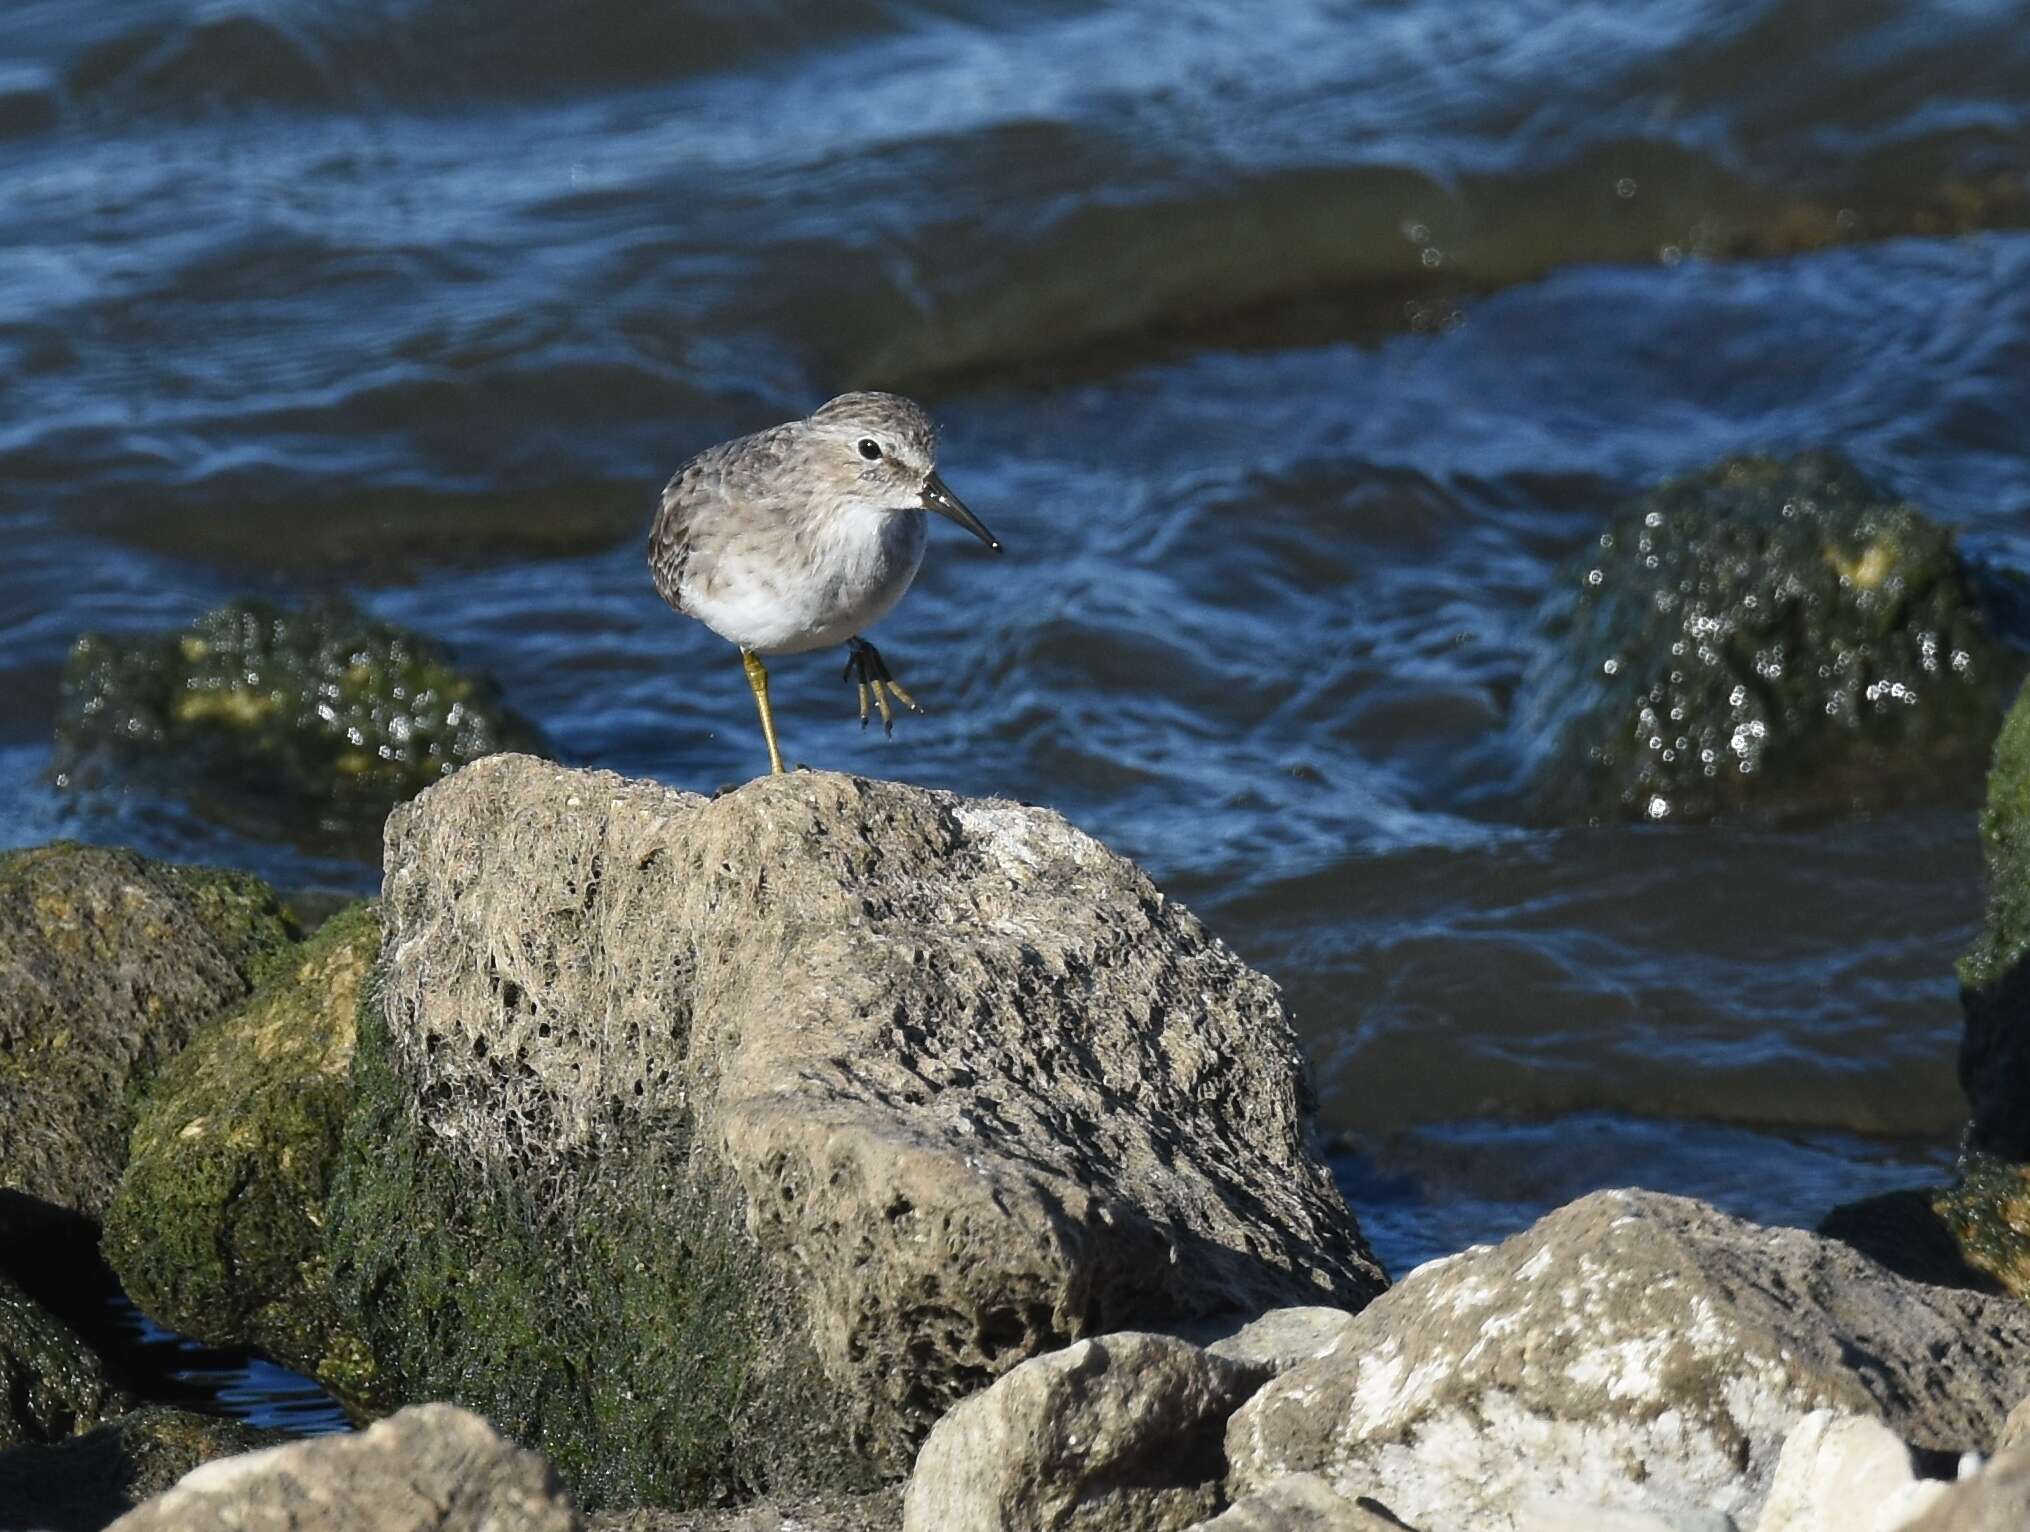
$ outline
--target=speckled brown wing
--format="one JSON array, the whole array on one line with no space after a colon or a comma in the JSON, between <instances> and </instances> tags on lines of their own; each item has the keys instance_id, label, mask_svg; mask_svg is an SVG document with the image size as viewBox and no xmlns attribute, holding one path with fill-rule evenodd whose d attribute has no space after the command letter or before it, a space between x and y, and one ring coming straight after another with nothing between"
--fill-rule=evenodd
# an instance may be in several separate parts
<instances>
[{"instance_id":1,"label":"speckled brown wing","mask_svg":"<svg viewBox=\"0 0 2030 1532\"><path fill-rule=\"evenodd\" d=\"M788 427L780 426L707 449L681 466L665 486L650 536L648 557L652 578L659 595L676 610L692 616L683 598L687 584L711 568L719 548L740 538L742 520L764 512L774 499L767 488L784 461Z\"/></svg>"}]
</instances>

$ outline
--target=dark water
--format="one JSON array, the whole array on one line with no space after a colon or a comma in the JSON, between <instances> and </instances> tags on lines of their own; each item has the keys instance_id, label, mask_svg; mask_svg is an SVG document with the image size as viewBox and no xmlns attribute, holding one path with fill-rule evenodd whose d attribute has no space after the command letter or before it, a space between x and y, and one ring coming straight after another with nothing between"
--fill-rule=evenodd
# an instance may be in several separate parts
<instances>
[{"instance_id":1,"label":"dark water","mask_svg":"<svg viewBox=\"0 0 2030 1532\"><path fill-rule=\"evenodd\" d=\"M999 561L941 525L923 578L877 636L931 716L862 736L832 658L777 664L779 712L794 759L1052 804L1147 867L1287 987L1313 1055L1349 1191L1392 1267L1503 1232L1591 1185L1640 1182L1803 1223L1837 1200L1934 1175L1959 1125L1952 962L1979 917L1978 844L1964 805L1789 831L1533 828L1509 704L1538 644L1531 613L1551 571L1630 490L1734 451L1838 446L1951 524L1985 570L2030 573L2030 6L1903 0L1692 0L1688 3L820 3L299 0L15 4L0 19L0 844L74 834L261 870L285 886L366 887L372 871L221 833L160 802L78 815L44 781L58 668L78 630L171 627L230 595L344 590L492 671L569 758L702 789L755 771L761 747L731 651L649 593L639 545L655 489L690 450L864 384L916 392L945 425L945 473L1009 546Z\"/></svg>"}]
</instances>

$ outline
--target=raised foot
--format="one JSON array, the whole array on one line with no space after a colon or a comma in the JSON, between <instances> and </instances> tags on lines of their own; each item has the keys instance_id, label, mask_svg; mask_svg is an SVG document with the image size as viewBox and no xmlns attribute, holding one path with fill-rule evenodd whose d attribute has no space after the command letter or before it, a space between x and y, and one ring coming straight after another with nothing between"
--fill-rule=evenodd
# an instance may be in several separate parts
<instances>
[{"instance_id":1,"label":"raised foot","mask_svg":"<svg viewBox=\"0 0 2030 1532\"><path fill-rule=\"evenodd\" d=\"M860 721L864 730L868 723L870 691L882 720L885 734L892 736L893 718L890 697L913 712L921 713L925 710L893 677L876 648L862 639L855 637L849 640L849 657L842 678L854 681L857 689Z\"/></svg>"}]
</instances>

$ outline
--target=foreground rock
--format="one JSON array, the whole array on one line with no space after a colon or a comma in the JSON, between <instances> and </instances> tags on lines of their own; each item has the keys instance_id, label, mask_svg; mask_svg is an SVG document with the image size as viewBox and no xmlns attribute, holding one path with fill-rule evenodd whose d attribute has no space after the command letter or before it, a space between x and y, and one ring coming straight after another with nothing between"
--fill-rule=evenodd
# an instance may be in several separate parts
<instances>
[{"instance_id":1,"label":"foreground rock","mask_svg":"<svg viewBox=\"0 0 2030 1532\"><path fill-rule=\"evenodd\" d=\"M243 999L294 934L269 887L248 875L154 863L130 852L59 843L0 855L0 1183L49 1208L97 1218L110 1200L126 1159L135 1103L157 1071L180 1050L201 1023ZM18 1229L26 1217L17 1207L8 1220Z\"/></svg>"},{"instance_id":2,"label":"foreground rock","mask_svg":"<svg viewBox=\"0 0 2030 1532\"><path fill-rule=\"evenodd\" d=\"M582 1525L550 1466L537 1454L514 1446L478 1417L448 1405L425 1405L401 1411L358 1435L323 1437L213 1461L187 1474L176 1486L113 1523L116 1532L185 1532L198 1527L286 1529L290 1532L578 1532Z\"/></svg>"},{"instance_id":3,"label":"foreground rock","mask_svg":"<svg viewBox=\"0 0 2030 1532\"><path fill-rule=\"evenodd\" d=\"M103 1248L129 1297L149 1316L172 1330L213 1344L255 1346L359 1406L379 1397L371 1354L343 1323L331 1293L320 1222L351 1096L349 1072L363 987L378 955L380 927L375 907L361 904L328 920L240 1009L207 1025L164 1072L139 1116L126 1172L106 1218Z\"/></svg>"},{"instance_id":4,"label":"foreground rock","mask_svg":"<svg viewBox=\"0 0 2030 1532\"><path fill-rule=\"evenodd\" d=\"M859 1485L906 1471L918 1443L947 1408L1023 1360L1091 1333L1306 1302L1358 1308L1383 1282L1309 1137L1302 1061L1278 995L1128 864L1048 812L818 773L764 779L714 801L519 756L470 766L389 820L383 1022L362 1028L345 1162L329 1220L339 1282L406 1397L456 1397L548 1452L588 1504L703 1504L750 1483Z\"/></svg>"},{"instance_id":5,"label":"foreground rock","mask_svg":"<svg viewBox=\"0 0 2030 1532\"><path fill-rule=\"evenodd\" d=\"M168 1489L200 1463L283 1442L282 1434L219 1418L153 1406L127 1413L82 1435L51 1445L24 1445L0 1453L0 1532L97 1532L141 1502Z\"/></svg>"},{"instance_id":6,"label":"foreground rock","mask_svg":"<svg viewBox=\"0 0 2030 1532\"><path fill-rule=\"evenodd\" d=\"M1926 1511L1902 1527L1897 1532L2020 1532L2030 1525L2030 1449L2020 1448L1997 1457L1977 1474L1952 1486Z\"/></svg>"},{"instance_id":7,"label":"foreground rock","mask_svg":"<svg viewBox=\"0 0 2030 1532\"><path fill-rule=\"evenodd\" d=\"M1229 1490L1236 1500L1288 1473L1321 1472L1342 1495L1370 1495L1411 1526L1506 1529L1516 1508L1546 1501L1669 1515L1720 1512L1752 1525L1788 1432L1809 1411L1823 1407L1877 1417L1912 1445L1949 1453L1990 1448L2010 1407L2030 1389L2030 1311L2013 1301L1919 1285L1889 1274L1839 1243L1794 1230L1757 1228L1681 1198L1615 1191L1582 1198L1508 1241L1423 1267L1361 1313L1331 1353L1274 1381L1236 1413L1228 1430Z\"/></svg>"},{"instance_id":8,"label":"foreground rock","mask_svg":"<svg viewBox=\"0 0 2030 1532\"><path fill-rule=\"evenodd\" d=\"M1805 1416L1787 1437L1756 1532L1897 1532L1947 1494L1948 1484L1920 1476L1907 1445L1879 1419L1817 1409Z\"/></svg>"},{"instance_id":9,"label":"foreground rock","mask_svg":"<svg viewBox=\"0 0 2030 1532\"><path fill-rule=\"evenodd\" d=\"M1887 495L1835 454L1814 454L1787 461L1741 457L1641 496L1564 575L1543 616L1553 649L1527 683L1518 713L1542 758L1547 811L1557 817L1695 821L1739 813L1774 818L1859 810L1971 792L2000 720L2000 691L2008 665L1976 602L1948 532Z\"/></svg>"},{"instance_id":10,"label":"foreground rock","mask_svg":"<svg viewBox=\"0 0 2030 1532\"><path fill-rule=\"evenodd\" d=\"M206 816L256 835L288 834L323 850L372 852L387 810L472 759L534 742L536 731L506 708L490 679L459 669L438 646L337 603L290 613L259 602L239 602L203 614L186 630L154 635L85 635L78 640L66 669L56 743L58 780L77 787L134 780L184 798Z\"/></svg>"},{"instance_id":11,"label":"foreground rock","mask_svg":"<svg viewBox=\"0 0 2030 1532\"><path fill-rule=\"evenodd\" d=\"M1260 1380L1260 1374L1175 1338L1129 1332L1078 1342L1068 1349L1031 1359L951 1411L932 1431L917 1459L905 1500L904 1532L968 1528L983 1532L1057 1532L1086 1527L1114 1532L1173 1532L1201 1521L1220 1505L1224 1423Z\"/></svg>"}]
</instances>

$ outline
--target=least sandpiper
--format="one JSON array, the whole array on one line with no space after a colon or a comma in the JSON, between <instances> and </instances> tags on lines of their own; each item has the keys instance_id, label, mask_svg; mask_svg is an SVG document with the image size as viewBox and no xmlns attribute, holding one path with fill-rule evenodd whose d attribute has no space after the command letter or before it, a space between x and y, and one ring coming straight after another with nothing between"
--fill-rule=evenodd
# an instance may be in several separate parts
<instances>
[{"instance_id":1,"label":"least sandpiper","mask_svg":"<svg viewBox=\"0 0 2030 1532\"><path fill-rule=\"evenodd\" d=\"M867 723L870 691L888 733L894 726L890 698L916 712L923 711L860 633L888 612L909 587L921 563L927 539L924 511L952 518L997 552L1002 546L935 473L936 429L920 405L895 394L857 391L832 399L811 415L709 448L684 463L664 489L648 547L655 588L665 601L737 646L755 697L773 773L784 772L761 655L795 654L844 642L850 652L844 676L856 682L862 727Z\"/></svg>"}]
</instances>

